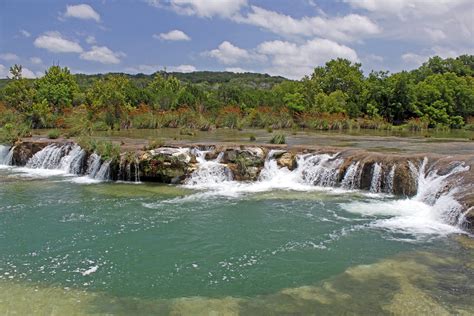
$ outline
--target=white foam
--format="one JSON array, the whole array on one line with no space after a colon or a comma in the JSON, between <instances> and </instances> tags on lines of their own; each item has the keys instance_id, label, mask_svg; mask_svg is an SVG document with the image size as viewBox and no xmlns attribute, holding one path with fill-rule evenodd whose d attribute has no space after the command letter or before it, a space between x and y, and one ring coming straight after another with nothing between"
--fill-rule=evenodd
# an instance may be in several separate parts
<instances>
[{"instance_id":1,"label":"white foam","mask_svg":"<svg viewBox=\"0 0 474 316\"><path fill-rule=\"evenodd\" d=\"M360 214L364 216L370 216L376 218L370 225L370 226L389 230L393 232L403 233L417 235L439 235L443 236L454 233L463 233L460 228L447 222L444 216L446 212L446 208L452 207L454 201L443 200L437 205L432 206L416 199L399 199L401 200L382 201L354 202L346 204L341 204L342 208L352 213ZM389 217L387 218L378 218L376 217ZM443 202L448 202L447 205Z\"/></svg>"}]
</instances>

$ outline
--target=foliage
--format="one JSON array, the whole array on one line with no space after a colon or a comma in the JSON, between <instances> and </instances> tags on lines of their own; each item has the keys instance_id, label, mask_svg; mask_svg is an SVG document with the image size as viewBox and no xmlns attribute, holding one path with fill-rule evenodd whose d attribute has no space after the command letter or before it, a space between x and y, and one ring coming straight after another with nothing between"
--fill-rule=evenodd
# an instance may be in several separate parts
<instances>
[{"instance_id":1,"label":"foliage","mask_svg":"<svg viewBox=\"0 0 474 316\"><path fill-rule=\"evenodd\" d=\"M207 131L217 127L240 129L244 127L277 129L299 127L327 130L353 129L357 128L390 129L399 126L412 130L422 130L428 128L460 128L473 123L468 121L474 114L474 55L464 55L454 58L432 57L418 69L391 74L384 71L372 72L365 77L359 64L341 58L328 61L325 65L316 67L311 75L297 81L260 74L235 74L228 72L195 72L190 74L157 72L151 76L142 74L72 75L67 67L51 66L40 79L23 79L21 65L15 65L10 68L11 77L7 80L0 80L0 127L10 123L14 126L23 125L30 128L65 128L67 136L90 135L95 131L129 128L156 128L167 127Z\"/></svg>"},{"instance_id":2,"label":"foliage","mask_svg":"<svg viewBox=\"0 0 474 316\"><path fill-rule=\"evenodd\" d=\"M3 126L2 131L2 136L0 140L0 144L1 143L13 144L20 140L24 137L31 136L31 133L29 128L26 124L15 125L12 123L8 123Z\"/></svg>"},{"instance_id":3,"label":"foliage","mask_svg":"<svg viewBox=\"0 0 474 316\"><path fill-rule=\"evenodd\" d=\"M120 158L120 145L114 143L109 141L101 140L94 139L88 136L82 136L77 139L77 143L84 149L89 152L94 152L101 156L104 161L112 160L113 161L118 161Z\"/></svg>"},{"instance_id":4,"label":"foliage","mask_svg":"<svg viewBox=\"0 0 474 316\"><path fill-rule=\"evenodd\" d=\"M48 138L51 139L56 139L60 137L61 135L61 131L59 130L56 129L49 131L47 135Z\"/></svg>"},{"instance_id":5,"label":"foliage","mask_svg":"<svg viewBox=\"0 0 474 316\"><path fill-rule=\"evenodd\" d=\"M274 135L270 141L271 144L286 144L286 137L285 135L281 133L278 133Z\"/></svg>"}]
</instances>

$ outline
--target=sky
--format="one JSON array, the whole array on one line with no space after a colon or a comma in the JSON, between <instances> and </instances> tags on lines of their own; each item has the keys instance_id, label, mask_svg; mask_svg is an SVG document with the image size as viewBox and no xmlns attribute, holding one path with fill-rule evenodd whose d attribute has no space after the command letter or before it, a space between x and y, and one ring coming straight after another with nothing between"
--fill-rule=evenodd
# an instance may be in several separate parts
<instances>
[{"instance_id":1,"label":"sky","mask_svg":"<svg viewBox=\"0 0 474 316\"><path fill-rule=\"evenodd\" d=\"M7 77L10 65L22 64L24 77L40 77L50 65L67 66L74 73L103 73L107 72L150 73L160 70L188 72L204 70L265 73L299 79L312 73L314 67L323 65L330 59L340 57L362 63L364 71L379 70L397 71L416 68L431 56L454 57L463 54L474 54L474 0L107 0L85 1L39 0L0 0L0 77Z\"/></svg>"}]
</instances>

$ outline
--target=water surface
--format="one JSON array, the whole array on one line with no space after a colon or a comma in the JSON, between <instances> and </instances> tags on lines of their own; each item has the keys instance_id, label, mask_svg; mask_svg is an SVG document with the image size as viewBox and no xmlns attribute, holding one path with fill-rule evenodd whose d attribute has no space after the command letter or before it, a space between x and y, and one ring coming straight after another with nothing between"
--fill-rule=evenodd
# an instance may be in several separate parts
<instances>
[{"instance_id":1,"label":"water surface","mask_svg":"<svg viewBox=\"0 0 474 316\"><path fill-rule=\"evenodd\" d=\"M350 190L319 188L291 190L282 185L225 183L217 187L202 185L179 186L121 183L77 184L74 177L50 171L3 167L0 171L0 313L121 314L195 314L250 315L320 312L338 314L346 312L415 314L427 312L434 314L474 313L471 298L474 293L473 256L472 240L459 229L434 219L418 220L409 225L405 223L424 206L416 201Z\"/></svg>"}]
</instances>

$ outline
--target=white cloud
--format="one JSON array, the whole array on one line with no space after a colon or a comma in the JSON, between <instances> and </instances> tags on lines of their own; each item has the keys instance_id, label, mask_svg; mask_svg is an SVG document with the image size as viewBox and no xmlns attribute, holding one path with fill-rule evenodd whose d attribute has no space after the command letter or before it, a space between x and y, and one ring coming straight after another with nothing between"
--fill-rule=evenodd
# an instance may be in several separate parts
<instances>
[{"instance_id":1,"label":"white cloud","mask_svg":"<svg viewBox=\"0 0 474 316\"><path fill-rule=\"evenodd\" d=\"M441 30L437 29L432 29L427 27L424 29L427 35L435 42L440 41L447 38L446 34Z\"/></svg>"},{"instance_id":2,"label":"white cloud","mask_svg":"<svg viewBox=\"0 0 474 316\"><path fill-rule=\"evenodd\" d=\"M97 22L101 21L100 20L100 16L90 5L84 4L80 4L76 5L67 5L66 10L64 14L65 17L70 17L82 19L90 19L94 20Z\"/></svg>"},{"instance_id":3,"label":"white cloud","mask_svg":"<svg viewBox=\"0 0 474 316\"><path fill-rule=\"evenodd\" d=\"M161 70L165 70L169 72L182 72L184 73L189 72L193 72L197 70L195 66L191 65L187 65L169 66L168 67L160 65L151 65L143 64L133 67L127 67L126 70L127 71L131 73L140 73L149 74L154 73Z\"/></svg>"},{"instance_id":4,"label":"white cloud","mask_svg":"<svg viewBox=\"0 0 474 316\"><path fill-rule=\"evenodd\" d=\"M370 17L383 27L384 31L381 35L384 39L399 40L407 42L416 42L416 44L440 45L454 47L458 49L472 45L472 38L474 38L474 32L473 5L472 0L388 0L381 1L377 0L343 0L354 8L365 10Z\"/></svg>"},{"instance_id":5,"label":"white cloud","mask_svg":"<svg viewBox=\"0 0 474 316\"><path fill-rule=\"evenodd\" d=\"M270 73L285 76L289 78L299 79L305 75L310 75L315 67L323 64L329 60L335 58L345 58L356 63L359 59L356 52L351 48L326 39L311 39L300 45L285 41L270 41L264 42L257 47L258 53L266 55L270 59L271 65L266 71Z\"/></svg>"},{"instance_id":6,"label":"white cloud","mask_svg":"<svg viewBox=\"0 0 474 316\"><path fill-rule=\"evenodd\" d=\"M93 36L87 36L85 41L87 42L85 43L92 44L96 44L96 38Z\"/></svg>"},{"instance_id":7,"label":"white cloud","mask_svg":"<svg viewBox=\"0 0 474 316\"><path fill-rule=\"evenodd\" d=\"M19 58L16 54L10 53L3 53L1 54L0 55L0 59L6 61L10 62L19 60Z\"/></svg>"},{"instance_id":8,"label":"white cloud","mask_svg":"<svg viewBox=\"0 0 474 316\"><path fill-rule=\"evenodd\" d=\"M379 27L367 17L356 14L350 14L345 16L332 18L315 16L313 17L304 17L300 19L296 19L290 16L256 6L251 6L251 11L245 16L237 16L233 18L237 22L249 24L257 26L282 36L289 36L312 37L317 36L337 40L348 41L357 39L372 35L377 34L381 31Z\"/></svg>"},{"instance_id":9,"label":"white cloud","mask_svg":"<svg viewBox=\"0 0 474 316\"><path fill-rule=\"evenodd\" d=\"M125 56L125 54L121 52L114 52L105 46L92 46L91 50L81 53L80 56L81 59L90 61L94 61L105 64L117 64L121 62L120 58Z\"/></svg>"},{"instance_id":10,"label":"white cloud","mask_svg":"<svg viewBox=\"0 0 474 316\"><path fill-rule=\"evenodd\" d=\"M176 29L166 33L155 34L154 33L153 38L158 39L172 41L188 41L192 39L185 33L179 30L176 30Z\"/></svg>"},{"instance_id":11,"label":"white cloud","mask_svg":"<svg viewBox=\"0 0 474 316\"><path fill-rule=\"evenodd\" d=\"M240 73L253 72L239 67L227 67L229 68L225 68L225 71L236 73Z\"/></svg>"},{"instance_id":12,"label":"white cloud","mask_svg":"<svg viewBox=\"0 0 474 316\"><path fill-rule=\"evenodd\" d=\"M370 54L366 56L365 55L364 60L365 60L369 62L382 63L384 60L385 59L381 56L374 54Z\"/></svg>"},{"instance_id":13,"label":"white cloud","mask_svg":"<svg viewBox=\"0 0 474 316\"><path fill-rule=\"evenodd\" d=\"M197 70L195 66L191 65L180 65L178 66L171 66L167 67L167 71L172 72L180 72L185 73L194 72Z\"/></svg>"},{"instance_id":14,"label":"white cloud","mask_svg":"<svg viewBox=\"0 0 474 316\"><path fill-rule=\"evenodd\" d=\"M21 29L20 32L21 35L27 38L29 38L31 35L31 33L23 29Z\"/></svg>"},{"instance_id":15,"label":"white cloud","mask_svg":"<svg viewBox=\"0 0 474 316\"><path fill-rule=\"evenodd\" d=\"M360 61L357 54L353 49L347 46L339 44L331 40L315 38L307 41L300 44L292 42L279 40L263 42L254 49L248 50L243 49L236 46L227 41L222 42L217 49L203 53L206 55L217 59L220 63L228 65L237 65L234 67L229 67L225 69L229 71L241 72L246 70L241 65L252 64L268 73L285 76L289 78L299 79L305 75L311 74L315 67L323 64L331 59L340 57L356 62Z\"/></svg>"},{"instance_id":16,"label":"white cloud","mask_svg":"<svg viewBox=\"0 0 474 316\"><path fill-rule=\"evenodd\" d=\"M149 4L156 7L168 7L180 14L189 15L195 15L208 18L215 16L226 17L230 17L239 12L241 8L247 6L247 0L168 0L164 1L154 0L148 0Z\"/></svg>"},{"instance_id":17,"label":"white cloud","mask_svg":"<svg viewBox=\"0 0 474 316\"><path fill-rule=\"evenodd\" d=\"M22 76L25 78L36 78L37 76L34 72L27 68L23 67L22 68ZM0 64L0 78L3 78L10 77L11 74L10 73L9 68L8 68L2 64Z\"/></svg>"},{"instance_id":18,"label":"white cloud","mask_svg":"<svg viewBox=\"0 0 474 316\"><path fill-rule=\"evenodd\" d=\"M42 59L38 57L32 57L31 56L30 61L32 64L36 64L38 65L42 64Z\"/></svg>"},{"instance_id":19,"label":"white cloud","mask_svg":"<svg viewBox=\"0 0 474 316\"><path fill-rule=\"evenodd\" d=\"M2 64L0 64L0 78L5 78L9 75L9 71L7 67Z\"/></svg>"},{"instance_id":20,"label":"white cloud","mask_svg":"<svg viewBox=\"0 0 474 316\"><path fill-rule=\"evenodd\" d=\"M470 3L472 4L471 0L435 0L437 1L429 0L386 0L382 1L378 0L344 0L344 2L349 3L352 7L359 8L382 14L393 14L398 15L400 18L404 18L408 15L423 16L443 14L460 5Z\"/></svg>"},{"instance_id":21,"label":"white cloud","mask_svg":"<svg viewBox=\"0 0 474 316\"><path fill-rule=\"evenodd\" d=\"M34 72L27 68L23 67L22 70L22 75L24 78L28 78L33 79L31 78L36 78L37 76Z\"/></svg>"},{"instance_id":22,"label":"white cloud","mask_svg":"<svg viewBox=\"0 0 474 316\"><path fill-rule=\"evenodd\" d=\"M251 58L251 54L246 50L238 47L227 41L224 41L219 45L217 49L212 50L206 53L209 56L217 59L220 63L225 64L235 64L241 62L247 61Z\"/></svg>"},{"instance_id":23,"label":"white cloud","mask_svg":"<svg viewBox=\"0 0 474 316\"><path fill-rule=\"evenodd\" d=\"M443 46L435 46L429 49L426 49L419 53L408 52L400 56L403 62L404 62L406 67L411 67L415 68L418 67L428 60L429 58L434 56L438 56L442 58L454 58L460 55L465 54L474 54L474 47L468 48L462 50L458 50Z\"/></svg>"},{"instance_id":24,"label":"white cloud","mask_svg":"<svg viewBox=\"0 0 474 316\"><path fill-rule=\"evenodd\" d=\"M406 64L417 67L419 66L429 58L430 57L426 55L422 55L414 53L406 53L402 55L401 58L405 63Z\"/></svg>"},{"instance_id":25,"label":"white cloud","mask_svg":"<svg viewBox=\"0 0 474 316\"><path fill-rule=\"evenodd\" d=\"M34 42L34 45L39 48L43 48L51 52L58 53L81 53L83 50L81 46L76 42L66 39L58 32L48 32L36 38Z\"/></svg>"}]
</instances>

